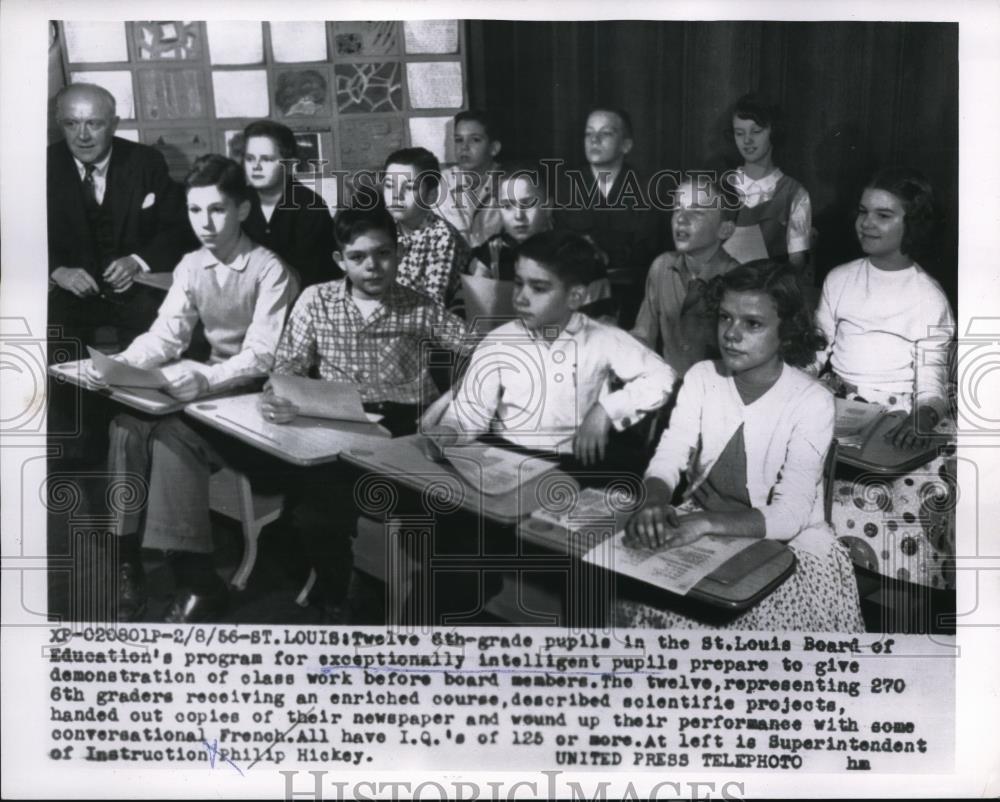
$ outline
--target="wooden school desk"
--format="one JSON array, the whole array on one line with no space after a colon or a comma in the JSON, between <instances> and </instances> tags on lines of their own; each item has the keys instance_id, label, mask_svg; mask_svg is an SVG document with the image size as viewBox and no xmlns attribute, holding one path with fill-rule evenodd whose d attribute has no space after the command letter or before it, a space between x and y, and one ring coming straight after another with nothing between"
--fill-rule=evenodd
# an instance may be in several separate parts
<instances>
[{"instance_id":1,"label":"wooden school desk","mask_svg":"<svg viewBox=\"0 0 1000 802\"><path fill-rule=\"evenodd\" d=\"M898 448L884 439L885 433L898 424L900 418L884 415L876 421L867 434L862 448L852 447L841 443L838 448L837 462L860 469L881 474L905 474L925 464L937 456L939 447L944 444L944 438L936 436L930 438L928 445L915 448Z\"/></svg>"},{"instance_id":2,"label":"wooden school desk","mask_svg":"<svg viewBox=\"0 0 1000 802\"><path fill-rule=\"evenodd\" d=\"M683 598L701 602L712 607L736 612L748 609L768 595L790 576L796 564L793 552L781 541L761 539L729 560L693 587ZM519 525L519 535L522 539L543 547L569 554L579 559L605 539L613 536L624 527L628 516L618 514L613 525L610 519L602 525L584 525L571 532L556 524L530 516ZM681 598L667 590L659 590L675 598Z\"/></svg>"},{"instance_id":3,"label":"wooden school desk","mask_svg":"<svg viewBox=\"0 0 1000 802\"><path fill-rule=\"evenodd\" d=\"M260 392L220 398L196 400L185 407L185 413L202 422L271 455L297 466L312 466L335 461L342 452L352 448L367 449L390 437L389 432L377 424L330 420L300 416L289 423L281 425L272 423L263 417L258 408Z\"/></svg>"},{"instance_id":4,"label":"wooden school desk","mask_svg":"<svg viewBox=\"0 0 1000 802\"><path fill-rule=\"evenodd\" d=\"M517 536L524 542L541 547L557 558L578 560L599 542L594 537L569 535L560 527L531 517L531 513L540 508L543 498L567 492L579 492L579 483L570 475L557 468L545 473L508 494L500 495L481 494L459 477L450 466L427 459L419 446L419 436L415 435L369 446L345 450L340 457L347 462L389 477L400 485L418 492L425 492L436 485L441 495L456 499L462 508L473 514L481 514L495 523L516 527ZM769 594L791 574L795 566L795 556L783 542L762 540L734 557L695 586L685 597L719 608L735 611L747 609ZM609 537L624 525L623 517L614 527L605 527L599 538Z\"/></svg>"},{"instance_id":5,"label":"wooden school desk","mask_svg":"<svg viewBox=\"0 0 1000 802\"><path fill-rule=\"evenodd\" d=\"M496 495L484 494L460 477L454 469L446 463L437 462L426 457L420 447L421 435L411 435L383 442L376 441L346 449L340 454L343 460L358 467L383 475L418 493L435 492L441 497L451 498L466 511L476 515L481 514L494 523L512 526L541 506L539 486L555 482L568 483L578 489L576 481L556 467L506 493ZM453 449L458 453L473 454L477 446ZM525 456L526 460L535 458Z\"/></svg>"}]
</instances>

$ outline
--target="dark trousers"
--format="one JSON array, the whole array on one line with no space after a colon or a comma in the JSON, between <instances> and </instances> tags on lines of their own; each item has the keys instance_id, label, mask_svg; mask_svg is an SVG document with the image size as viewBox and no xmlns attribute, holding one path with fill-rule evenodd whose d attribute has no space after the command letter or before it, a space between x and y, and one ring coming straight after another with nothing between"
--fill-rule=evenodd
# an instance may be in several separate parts
<instances>
[{"instance_id":1,"label":"dark trousers","mask_svg":"<svg viewBox=\"0 0 1000 802\"><path fill-rule=\"evenodd\" d=\"M85 346L95 344L94 336L97 329L104 326L114 326L117 330L118 347L124 348L137 336L147 330L155 319L164 295L146 286L134 284L126 291L118 295L106 289L101 295L92 295L81 298L56 286L48 294L48 314L49 326L62 327L61 342L77 344L78 358L87 357ZM49 362L54 361L58 358L50 346Z\"/></svg>"}]
</instances>

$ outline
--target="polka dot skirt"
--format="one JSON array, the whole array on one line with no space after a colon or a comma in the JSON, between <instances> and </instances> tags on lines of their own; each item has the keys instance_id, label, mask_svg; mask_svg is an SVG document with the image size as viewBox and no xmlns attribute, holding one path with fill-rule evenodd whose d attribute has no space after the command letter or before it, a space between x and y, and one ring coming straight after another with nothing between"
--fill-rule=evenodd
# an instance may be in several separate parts
<instances>
[{"instance_id":1,"label":"polka dot skirt","mask_svg":"<svg viewBox=\"0 0 1000 802\"><path fill-rule=\"evenodd\" d=\"M958 493L954 447L945 447L931 462L903 476L881 476L863 472L849 479L838 476L834 485L832 524L839 539L850 551L853 561L858 565L891 578L938 589L955 589L955 513Z\"/></svg>"}]
</instances>

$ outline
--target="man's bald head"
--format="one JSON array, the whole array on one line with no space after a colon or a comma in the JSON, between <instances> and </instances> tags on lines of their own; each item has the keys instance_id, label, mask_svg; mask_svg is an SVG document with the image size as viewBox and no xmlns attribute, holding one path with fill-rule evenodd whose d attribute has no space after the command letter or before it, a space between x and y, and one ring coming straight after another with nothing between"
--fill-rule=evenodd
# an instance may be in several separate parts
<instances>
[{"instance_id":1,"label":"man's bald head","mask_svg":"<svg viewBox=\"0 0 1000 802\"><path fill-rule=\"evenodd\" d=\"M56 97L56 108L57 114L61 114L66 107L66 104L76 99L85 99L102 108L109 118L114 117L116 113L116 100L110 91L96 84L82 83L75 83L67 86L60 90Z\"/></svg>"},{"instance_id":2,"label":"man's bald head","mask_svg":"<svg viewBox=\"0 0 1000 802\"><path fill-rule=\"evenodd\" d=\"M118 120L115 99L109 91L97 85L80 83L67 86L56 96L56 115L68 146L74 157L84 164L100 162L110 151Z\"/></svg>"}]
</instances>

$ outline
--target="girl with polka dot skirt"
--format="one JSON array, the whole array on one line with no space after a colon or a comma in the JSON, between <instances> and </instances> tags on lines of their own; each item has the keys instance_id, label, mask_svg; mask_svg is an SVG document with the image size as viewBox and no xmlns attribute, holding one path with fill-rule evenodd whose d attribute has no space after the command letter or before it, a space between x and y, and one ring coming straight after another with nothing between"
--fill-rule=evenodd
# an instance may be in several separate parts
<instances>
[{"instance_id":1,"label":"girl with polka dot skirt","mask_svg":"<svg viewBox=\"0 0 1000 802\"><path fill-rule=\"evenodd\" d=\"M955 322L949 302L937 281L915 261L931 237L936 219L931 187L919 171L896 167L878 173L862 193L854 229L865 256L833 269L825 280L816 319L829 345L817 355L822 378L838 396L877 404L900 419L887 436L898 448L909 449L925 444L928 433L953 434L955 425L949 418L949 353ZM954 589L955 458L953 446L943 446L932 461L904 476L884 477L840 468L835 486L832 520L837 535L850 547L855 563L886 576L933 588Z\"/></svg>"},{"instance_id":2,"label":"girl with polka dot skirt","mask_svg":"<svg viewBox=\"0 0 1000 802\"><path fill-rule=\"evenodd\" d=\"M685 601L661 594L648 598L641 587L620 585L614 623L623 627L702 628L852 632L864 631L854 573L847 549L838 543L824 516L824 462L833 437L835 413L832 394L800 368L811 363L820 340L793 267L760 260L743 265L713 280L708 291L709 308L717 311L720 360L698 362L686 373L673 413L645 475L646 500L625 526L625 544L638 548L657 549L686 545L706 535L773 538L786 542L797 558L793 574L754 607L727 620L707 620ZM671 502L683 476L688 480L682 503L675 508Z\"/></svg>"}]
</instances>

